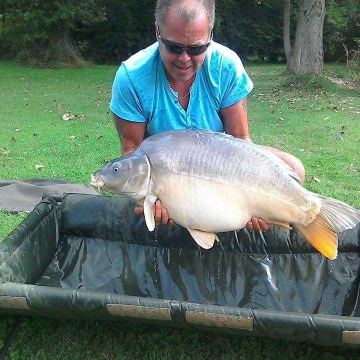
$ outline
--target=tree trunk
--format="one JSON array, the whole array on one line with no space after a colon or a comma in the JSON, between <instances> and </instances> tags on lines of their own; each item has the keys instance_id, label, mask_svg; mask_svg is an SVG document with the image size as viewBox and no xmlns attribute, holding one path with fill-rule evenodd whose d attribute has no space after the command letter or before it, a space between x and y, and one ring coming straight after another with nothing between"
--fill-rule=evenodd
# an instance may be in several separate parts
<instances>
[{"instance_id":1,"label":"tree trunk","mask_svg":"<svg viewBox=\"0 0 360 360\"><path fill-rule=\"evenodd\" d=\"M287 62L291 55L291 39L290 41L291 35L291 1L289 0L285 0L284 5L284 22L283 33L284 49Z\"/></svg>"},{"instance_id":2,"label":"tree trunk","mask_svg":"<svg viewBox=\"0 0 360 360\"><path fill-rule=\"evenodd\" d=\"M84 65L86 62L82 59L78 48L69 35L63 33L63 35L51 40L51 44L54 49L56 55L59 62L69 63L74 66Z\"/></svg>"},{"instance_id":3,"label":"tree trunk","mask_svg":"<svg viewBox=\"0 0 360 360\"><path fill-rule=\"evenodd\" d=\"M284 7L284 47L287 63L287 71L298 75L311 74L319 76L322 70L324 61L323 46L323 29L325 14L325 0L299 0L299 10L296 25L295 39L293 45L291 45L290 35L291 31L290 16L291 4L291 0L285 0Z\"/></svg>"}]
</instances>

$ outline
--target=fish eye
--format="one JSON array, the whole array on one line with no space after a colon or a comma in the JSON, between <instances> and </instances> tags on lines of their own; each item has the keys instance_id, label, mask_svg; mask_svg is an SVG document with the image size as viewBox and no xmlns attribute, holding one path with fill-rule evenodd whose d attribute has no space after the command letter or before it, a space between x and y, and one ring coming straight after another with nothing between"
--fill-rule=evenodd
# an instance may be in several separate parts
<instances>
[{"instance_id":1,"label":"fish eye","mask_svg":"<svg viewBox=\"0 0 360 360\"><path fill-rule=\"evenodd\" d=\"M118 167L114 167L113 170L115 172L119 171L119 168Z\"/></svg>"}]
</instances>

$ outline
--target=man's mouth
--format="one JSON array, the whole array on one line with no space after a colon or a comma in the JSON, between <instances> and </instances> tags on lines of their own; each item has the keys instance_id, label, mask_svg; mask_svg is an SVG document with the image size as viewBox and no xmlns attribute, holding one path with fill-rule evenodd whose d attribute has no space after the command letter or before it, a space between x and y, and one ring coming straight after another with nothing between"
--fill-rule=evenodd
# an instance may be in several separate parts
<instances>
[{"instance_id":1,"label":"man's mouth","mask_svg":"<svg viewBox=\"0 0 360 360\"><path fill-rule=\"evenodd\" d=\"M183 67L175 64L176 68L181 72L187 72L192 68L190 67Z\"/></svg>"}]
</instances>

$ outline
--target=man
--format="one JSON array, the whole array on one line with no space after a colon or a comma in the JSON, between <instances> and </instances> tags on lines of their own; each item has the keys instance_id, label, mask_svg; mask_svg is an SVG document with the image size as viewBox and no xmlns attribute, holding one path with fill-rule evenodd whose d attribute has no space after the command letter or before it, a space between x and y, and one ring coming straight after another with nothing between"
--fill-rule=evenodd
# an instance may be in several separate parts
<instances>
[{"instance_id":1,"label":"man","mask_svg":"<svg viewBox=\"0 0 360 360\"><path fill-rule=\"evenodd\" d=\"M209 129L215 131L223 131L236 137L251 141L248 123L246 98L252 90L253 84L244 69L240 59L233 51L211 40L215 17L215 0L158 0L155 13L155 27L157 42L133 56L121 65L114 80L112 98L110 106L121 142L123 156L135 150L146 136L168 130L189 129ZM273 148L268 148L292 167L304 182L305 172L301 162L293 156ZM165 208L157 201L154 208L156 222L173 224ZM253 218L247 225L248 229L267 230L269 226L261 219ZM134 210L140 215L143 211L140 206Z\"/></svg>"}]
</instances>

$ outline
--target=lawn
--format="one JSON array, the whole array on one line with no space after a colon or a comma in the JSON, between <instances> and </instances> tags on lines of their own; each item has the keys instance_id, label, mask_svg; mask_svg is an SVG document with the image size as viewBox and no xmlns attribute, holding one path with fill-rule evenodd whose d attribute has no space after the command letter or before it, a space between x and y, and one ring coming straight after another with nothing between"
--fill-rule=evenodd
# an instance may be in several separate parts
<instances>
[{"instance_id":1,"label":"lawn","mask_svg":"<svg viewBox=\"0 0 360 360\"><path fill-rule=\"evenodd\" d=\"M95 66L89 69L67 70L40 70L25 68L10 62L0 62L0 179L23 179L40 177L70 180L76 182L88 183L90 175L107 161L120 155L120 145L108 107L110 99L111 85L116 70L115 66ZM255 89L249 100L249 115L253 142L275 146L301 157L307 171L306 187L316 192L341 199L360 209L360 102L359 89L352 89L348 82L350 74L343 65L328 65L323 79L301 82L283 75L284 65L256 65L248 64L247 69L255 84ZM123 322L70 321L41 318L25 318L19 327L19 331L8 352L6 359L124 359L286 359L327 359L338 360L359 359L359 351L354 349L322 347L304 343L292 343L278 340L211 335ZM0 212L0 242L26 216ZM4 345L16 321L16 317L0 316L0 348Z\"/></svg>"}]
</instances>

